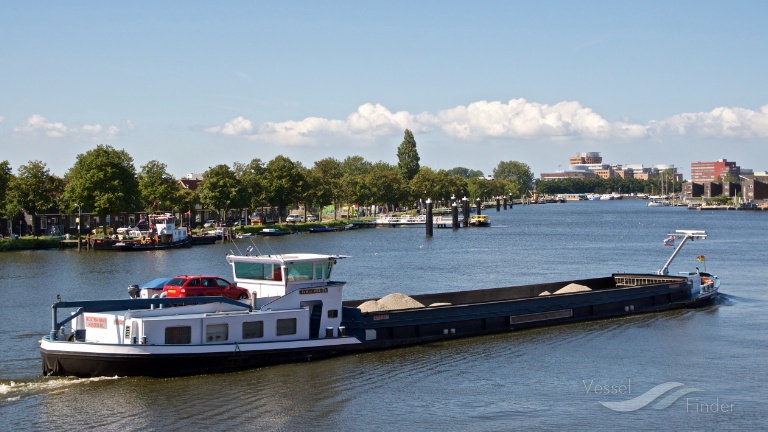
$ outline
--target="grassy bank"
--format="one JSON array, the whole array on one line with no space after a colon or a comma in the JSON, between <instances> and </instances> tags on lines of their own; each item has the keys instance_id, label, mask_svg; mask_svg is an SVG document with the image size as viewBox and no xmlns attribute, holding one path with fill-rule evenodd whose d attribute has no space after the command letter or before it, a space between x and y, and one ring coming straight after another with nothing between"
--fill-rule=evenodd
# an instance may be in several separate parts
<instances>
[{"instance_id":1,"label":"grassy bank","mask_svg":"<svg viewBox=\"0 0 768 432\"><path fill-rule=\"evenodd\" d=\"M22 250L34 250L58 248L61 238L48 236L44 237L22 237L14 240L8 239L4 239L0 240L0 252Z\"/></svg>"}]
</instances>

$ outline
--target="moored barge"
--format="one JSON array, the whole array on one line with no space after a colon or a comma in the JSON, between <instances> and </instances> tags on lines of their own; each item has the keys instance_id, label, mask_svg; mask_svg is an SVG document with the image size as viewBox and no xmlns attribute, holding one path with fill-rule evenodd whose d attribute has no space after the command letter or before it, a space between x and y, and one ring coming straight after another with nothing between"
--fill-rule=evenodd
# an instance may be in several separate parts
<instances>
[{"instance_id":1,"label":"moored barge","mask_svg":"<svg viewBox=\"0 0 768 432\"><path fill-rule=\"evenodd\" d=\"M718 292L720 279L708 273L696 271L674 276L668 274L669 265L689 238L706 238L704 231L679 231L672 235L682 240L663 268L655 274L615 274L605 277L510 287L408 296L398 294L394 303L387 303L388 298L342 301L343 282L331 280L332 267L345 256L306 254L226 256L236 283L251 292L249 301L237 301L219 297L175 298L148 298L102 301L58 302L53 304L52 330L41 342L43 373L47 375L102 376L170 376L233 371L280 363L315 360L348 353L396 347L469 336L702 305L711 302ZM59 320L58 310L71 310L69 315Z\"/></svg>"}]
</instances>

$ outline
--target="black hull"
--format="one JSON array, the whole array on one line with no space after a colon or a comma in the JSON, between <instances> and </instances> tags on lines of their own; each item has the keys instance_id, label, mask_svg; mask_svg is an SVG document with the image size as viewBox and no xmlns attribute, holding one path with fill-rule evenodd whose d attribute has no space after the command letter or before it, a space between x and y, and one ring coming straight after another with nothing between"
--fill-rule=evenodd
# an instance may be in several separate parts
<instances>
[{"instance_id":1,"label":"black hull","mask_svg":"<svg viewBox=\"0 0 768 432\"><path fill-rule=\"evenodd\" d=\"M73 375L82 377L105 376L153 376L158 377L228 372L284 363L312 361L354 352L388 349L467 337L603 319L707 305L714 301L715 295L699 299L692 298L690 287L684 277L667 277L665 282L655 281L642 286L618 287L613 283L615 276L611 277L573 281L593 287L593 291L558 295L538 296L540 292L562 287L564 283L558 283L447 293L418 295L411 297L423 304L451 303L447 305L415 309L363 313L355 307L364 301L346 301L342 311L342 324L345 328L347 337L353 337L363 342L358 344L262 351L253 353L234 350L216 354L137 355L83 354L41 350L44 375ZM644 275L628 275L640 279Z\"/></svg>"},{"instance_id":2,"label":"black hull","mask_svg":"<svg viewBox=\"0 0 768 432\"><path fill-rule=\"evenodd\" d=\"M191 237L192 245L206 245L215 244L217 237L215 236L193 236Z\"/></svg>"},{"instance_id":3,"label":"black hull","mask_svg":"<svg viewBox=\"0 0 768 432\"><path fill-rule=\"evenodd\" d=\"M154 243L150 244L130 243L126 243L121 241L109 239L91 239L90 247L94 250L113 251L136 251L159 250L170 249L187 248L192 246L192 241L190 237L182 241L170 243Z\"/></svg>"},{"instance_id":4,"label":"black hull","mask_svg":"<svg viewBox=\"0 0 768 432\"><path fill-rule=\"evenodd\" d=\"M84 378L104 376L131 376L170 377L232 372L279 364L314 361L358 351L363 347L358 344L352 345L304 349L264 351L255 352L229 351L225 353L207 354L191 354L127 356L72 353L41 350L43 365L43 374L47 376L75 376Z\"/></svg>"}]
</instances>

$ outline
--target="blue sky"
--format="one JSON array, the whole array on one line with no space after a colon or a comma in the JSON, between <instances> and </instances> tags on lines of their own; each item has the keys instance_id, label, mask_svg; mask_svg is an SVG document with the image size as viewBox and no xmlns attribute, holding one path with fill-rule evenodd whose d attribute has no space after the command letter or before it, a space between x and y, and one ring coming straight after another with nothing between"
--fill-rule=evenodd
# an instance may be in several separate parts
<instances>
[{"instance_id":1,"label":"blue sky","mask_svg":"<svg viewBox=\"0 0 768 432\"><path fill-rule=\"evenodd\" d=\"M152 159L162 161L175 176L204 171L215 165L285 156L309 166L326 157L361 156L368 160L396 163L396 151L406 128L413 130L422 165L441 170L461 166L490 173L500 161L525 161L537 175L565 167L569 157L583 151L599 151L607 163L675 164L688 176L691 162L726 158L754 170L768 170L768 32L765 28L768 2L649 1L626 2L574 1L260 2L4 2L0 16L0 160L9 160L14 170L31 160L44 161L53 173L63 176L79 155L102 143L131 153L137 169Z\"/></svg>"}]
</instances>

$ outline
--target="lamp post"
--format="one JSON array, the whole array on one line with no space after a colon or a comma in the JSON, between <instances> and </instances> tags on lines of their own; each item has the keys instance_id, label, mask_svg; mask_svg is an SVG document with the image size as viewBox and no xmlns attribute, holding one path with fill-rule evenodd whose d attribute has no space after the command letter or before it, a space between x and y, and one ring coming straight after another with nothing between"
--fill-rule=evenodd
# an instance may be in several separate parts
<instances>
[{"instance_id":1,"label":"lamp post","mask_svg":"<svg viewBox=\"0 0 768 432\"><path fill-rule=\"evenodd\" d=\"M78 242L78 250L81 250L81 231L80 227L81 215L81 208L80 204L77 204L78 210L78 217L76 221L77 222L78 238L77 236Z\"/></svg>"}]
</instances>

